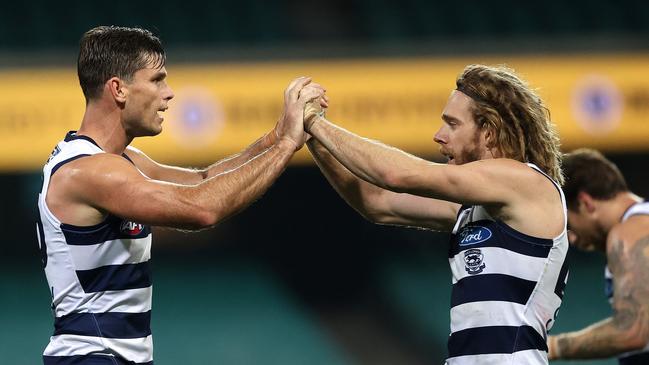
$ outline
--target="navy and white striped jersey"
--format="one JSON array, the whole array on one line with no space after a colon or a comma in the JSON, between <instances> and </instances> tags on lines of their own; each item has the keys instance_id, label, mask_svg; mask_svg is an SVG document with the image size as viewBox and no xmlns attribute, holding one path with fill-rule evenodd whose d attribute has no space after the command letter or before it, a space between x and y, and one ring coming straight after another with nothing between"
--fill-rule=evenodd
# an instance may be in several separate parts
<instances>
[{"instance_id":1,"label":"navy and white striped jersey","mask_svg":"<svg viewBox=\"0 0 649 365\"><path fill-rule=\"evenodd\" d=\"M451 302L451 331L448 343L448 365L524 364L529 365L548 364L546 338L558 312L567 279L568 271L565 261L568 249L566 208L565 199L559 185L548 177L556 187L560 195L564 210L564 231L553 239L545 239L526 235L491 217L483 206L462 206L451 237L449 260L453 276ZM535 165L529 166L542 173Z\"/></svg>"},{"instance_id":2,"label":"navy and white striped jersey","mask_svg":"<svg viewBox=\"0 0 649 365\"><path fill-rule=\"evenodd\" d=\"M79 158L104 152L91 138L70 132L55 148L43 169L43 186L38 200L39 216L37 230L44 268L52 298L52 308L54 316L54 332L43 354L44 364L152 364L152 340L150 327L152 282L149 265L151 238L150 227L110 215L102 222L93 226L76 226L60 222L47 207L46 198L51 176L64 164Z\"/></svg>"},{"instance_id":3,"label":"navy and white striped jersey","mask_svg":"<svg viewBox=\"0 0 649 365\"><path fill-rule=\"evenodd\" d=\"M618 356L619 365L644 365L649 364L649 342L643 349L636 351L625 353L619 356ZM630 217L634 215L649 215L649 202L640 202L631 206L623 215L622 222L626 221ZM614 293L613 286L614 278L607 265L605 268L605 293L611 305L613 304L613 297Z\"/></svg>"}]
</instances>

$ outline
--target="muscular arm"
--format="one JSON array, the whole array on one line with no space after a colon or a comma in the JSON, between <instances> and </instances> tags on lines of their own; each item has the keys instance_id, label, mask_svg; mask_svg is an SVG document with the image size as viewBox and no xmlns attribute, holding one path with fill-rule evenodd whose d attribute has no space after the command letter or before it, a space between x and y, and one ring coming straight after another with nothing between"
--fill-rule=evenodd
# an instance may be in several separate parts
<instances>
[{"instance_id":1,"label":"muscular arm","mask_svg":"<svg viewBox=\"0 0 649 365\"><path fill-rule=\"evenodd\" d=\"M210 177L197 184L179 184L152 179L144 175L135 167L120 156L106 153L97 154L75 160L64 166L53 176L47 198L47 204L55 215L64 222L77 225L91 225L106 212L141 223L189 229L209 227L239 211L261 196L284 169L294 153L303 143L303 112L305 103L322 96L324 91L318 84L308 85L312 81L304 76L292 81L285 91L284 112L276 126L280 138L273 145L241 165Z\"/></svg>"},{"instance_id":2,"label":"muscular arm","mask_svg":"<svg viewBox=\"0 0 649 365\"><path fill-rule=\"evenodd\" d=\"M182 184L195 184L227 171L238 168L256 157L276 143L277 139L286 132L288 120L300 119L300 127L305 103L319 97L320 105L327 106L324 94L324 90L319 84L311 83L310 78L302 77L294 80L285 91L285 102L283 114L274 129L258 139L241 152L223 159L204 169L192 169L163 165L152 160L142 152L132 147L128 147L125 153L144 174L153 179ZM297 148L301 148L305 134L300 131L299 139ZM306 86L300 97L301 89Z\"/></svg>"},{"instance_id":3,"label":"muscular arm","mask_svg":"<svg viewBox=\"0 0 649 365\"><path fill-rule=\"evenodd\" d=\"M538 174L532 173L530 168L517 161L501 159L482 160L462 165L437 164L419 158L392 147L361 137L335 125L323 118L314 118L314 122L309 127L309 133L315 138L343 165L355 175L368 182L385 189L399 193L405 193L463 204L482 204L505 205L521 199L529 199L531 188L537 181Z\"/></svg>"},{"instance_id":4,"label":"muscular arm","mask_svg":"<svg viewBox=\"0 0 649 365\"><path fill-rule=\"evenodd\" d=\"M440 230L448 230L452 228L460 205L454 203L416 196L411 194L397 193L379 187L357 177L337 161L316 139L312 138L307 144L312 155L317 164L329 182L344 200L364 217L373 222L383 224L410 226Z\"/></svg>"},{"instance_id":5,"label":"muscular arm","mask_svg":"<svg viewBox=\"0 0 649 365\"><path fill-rule=\"evenodd\" d=\"M645 232L645 237L633 237L630 242L627 237L621 236L609 238L607 258L609 266L614 276L613 316L596 323L579 331L550 336L548 340L550 359L574 359L603 358L615 356L625 352L640 349L649 342L649 289L646 284L649 280L649 232Z\"/></svg>"},{"instance_id":6,"label":"muscular arm","mask_svg":"<svg viewBox=\"0 0 649 365\"><path fill-rule=\"evenodd\" d=\"M216 175L194 185L183 185L155 180L145 177L127 161L118 156L107 154L100 154L80 159L71 163L69 167L58 172L57 183L65 187L66 196L68 201L93 207L98 210L141 223L187 229L205 228L211 226L241 210L260 197L284 169L296 149L295 142L286 139L282 139L277 143L239 167Z\"/></svg>"},{"instance_id":7,"label":"muscular arm","mask_svg":"<svg viewBox=\"0 0 649 365\"><path fill-rule=\"evenodd\" d=\"M204 180L219 174L225 171L237 168L246 163L273 145L276 138L275 130L272 131L263 136L249 146L243 151L239 153L225 158L204 169L191 169L165 165L157 163L141 151L132 147L128 147L125 153L144 174L152 179L182 184L197 184Z\"/></svg>"}]
</instances>

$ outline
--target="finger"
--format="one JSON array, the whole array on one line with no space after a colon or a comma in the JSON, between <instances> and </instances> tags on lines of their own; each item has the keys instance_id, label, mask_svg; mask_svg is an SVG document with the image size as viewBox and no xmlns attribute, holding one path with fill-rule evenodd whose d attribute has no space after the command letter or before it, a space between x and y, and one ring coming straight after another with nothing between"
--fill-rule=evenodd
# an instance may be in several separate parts
<instances>
[{"instance_id":1,"label":"finger","mask_svg":"<svg viewBox=\"0 0 649 365\"><path fill-rule=\"evenodd\" d=\"M303 100L305 97L305 95L311 95L311 92L315 92L320 96L324 96L324 90L320 88L316 88L311 86L310 84L303 89L301 90L299 95L298 96L298 100Z\"/></svg>"},{"instance_id":2,"label":"finger","mask_svg":"<svg viewBox=\"0 0 649 365\"><path fill-rule=\"evenodd\" d=\"M322 90L326 92L326 89L322 85L318 83L312 82L309 86L317 87L322 89Z\"/></svg>"},{"instance_id":3,"label":"finger","mask_svg":"<svg viewBox=\"0 0 649 365\"><path fill-rule=\"evenodd\" d=\"M306 95L307 91L309 93L313 91L316 91L319 95L323 96L325 94L325 90L322 88L318 86L314 86L313 84L309 84L302 89L298 98L303 100L303 96L301 95Z\"/></svg>"},{"instance_id":4,"label":"finger","mask_svg":"<svg viewBox=\"0 0 649 365\"><path fill-rule=\"evenodd\" d=\"M324 99L324 95L323 97L319 98L320 106L323 108L328 108L328 102Z\"/></svg>"},{"instance_id":5,"label":"finger","mask_svg":"<svg viewBox=\"0 0 649 365\"><path fill-rule=\"evenodd\" d=\"M285 90L284 95L287 100L289 98L290 92L297 84L307 78L305 76L301 76L301 77L296 78L291 81Z\"/></svg>"},{"instance_id":6,"label":"finger","mask_svg":"<svg viewBox=\"0 0 649 365\"><path fill-rule=\"evenodd\" d=\"M315 84L311 83L307 85L303 88L303 90L307 88L314 88L318 90L322 93L324 94L326 91L322 86Z\"/></svg>"},{"instance_id":7,"label":"finger","mask_svg":"<svg viewBox=\"0 0 649 365\"><path fill-rule=\"evenodd\" d=\"M309 77L306 77L302 78L295 84L293 86L289 91L289 96L288 100L293 101L297 100L299 96L302 89L311 82L311 78Z\"/></svg>"},{"instance_id":8,"label":"finger","mask_svg":"<svg viewBox=\"0 0 649 365\"><path fill-rule=\"evenodd\" d=\"M329 97L325 94L324 94L320 97L319 101L321 106L325 108L327 108L329 104Z\"/></svg>"},{"instance_id":9,"label":"finger","mask_svg":"<svg viewBox=\"0 0 649 365\"><path fill-rule=\"evenodd\" d=\"M316 88L307 88L303 89L299 100L303 105L310 101L311 101L323 95L321 90L320 90Z\"/></svg>"}]
</instances>

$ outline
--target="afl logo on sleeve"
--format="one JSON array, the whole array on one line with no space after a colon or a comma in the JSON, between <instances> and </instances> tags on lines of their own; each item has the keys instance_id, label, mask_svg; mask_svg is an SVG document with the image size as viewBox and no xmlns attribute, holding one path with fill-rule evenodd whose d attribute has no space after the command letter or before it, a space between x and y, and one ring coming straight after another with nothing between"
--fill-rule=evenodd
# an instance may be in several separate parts
<instances>
[{"instance_id":1,"label":"afl logo on sleeve","mask_svg":"<svg viewBox=\"0 0 649 365\"><path fill-rule=\"evenodd\" d=\"M480 226L466 226L460 231L459 236L459 246L466 246L475 244L483 242L487 240L492 237L492 232L488 228Z\"/></svg>"},{"instance_id":2,"label":"afl logo on sleeve","mask_svg":"<svg viewBox=\"0 0 649 365\"><path fill-rule=\"evenodd\" d=\"M480 249L469 249L464 252L465 269L469 274L473 275L481 273L485 269L486 265L483 261L484 257Z\"/></svg>"},{"instance_id":3,"label":"afl logo on sleeve","mask_svg":"<svg viewBox=\"0 0 649 365\"><path fill-rule=\"evenodd\" d=\"M144 225L141 224L128 221L123 221L120 227L120 231L125 234L131 236L135 236L140 234L144 229Z\"/></svg>"}]
</instances>

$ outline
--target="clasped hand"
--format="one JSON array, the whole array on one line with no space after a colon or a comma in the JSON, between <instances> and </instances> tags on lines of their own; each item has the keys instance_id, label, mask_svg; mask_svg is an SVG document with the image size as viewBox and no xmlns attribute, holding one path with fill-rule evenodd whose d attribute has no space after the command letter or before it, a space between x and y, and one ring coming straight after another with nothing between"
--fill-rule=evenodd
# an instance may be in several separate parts
<instances>
[{"instance_id":1,"label":"clasped hand","mask_svg":"<svg viewBox=\"0 0 649 365\"><path fill-rule=\"evenodd\" d=\"M298 77L289 84L284 93L284 106L283 113L273 131L278 139L287 139L294 143L296 150L300 149L304 144L308 137L307 133L305 133L305 123L312 123L316 118L316 116L324 116L324 110L328 105L328 100L325 94L326 90L321 85L312 82L311 78L307 77Z\"/></svg>"}]
</instances>

